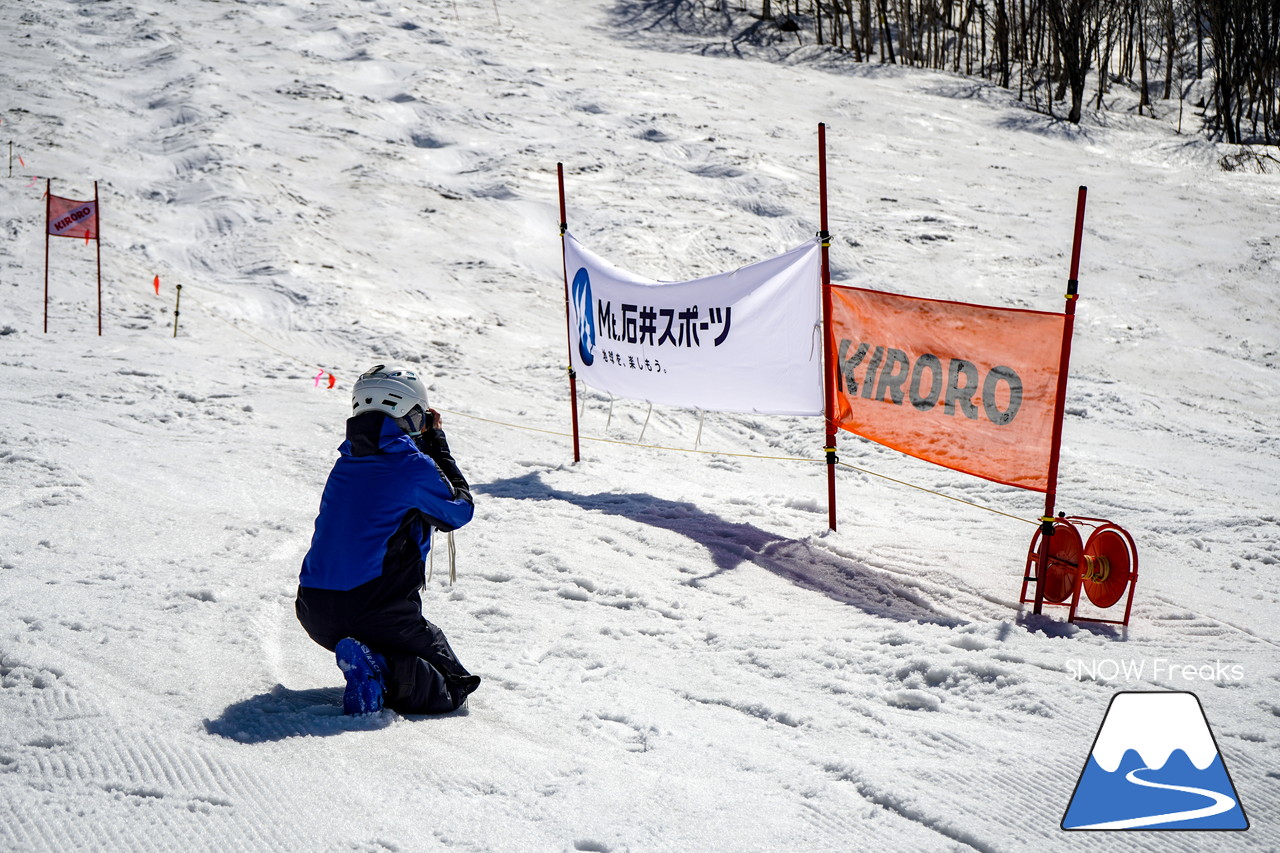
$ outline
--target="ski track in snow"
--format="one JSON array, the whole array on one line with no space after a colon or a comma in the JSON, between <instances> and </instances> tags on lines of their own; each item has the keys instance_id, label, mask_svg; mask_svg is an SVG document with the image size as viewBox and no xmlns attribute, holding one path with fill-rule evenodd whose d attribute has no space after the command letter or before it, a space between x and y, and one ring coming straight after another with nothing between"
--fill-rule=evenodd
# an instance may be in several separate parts
<instances>
[{"instance_id":1,"label":"ski track in snow","mask_svg":"<svg viewBox=\"0 0 1280 853\"><path fill-rule=\"evenodd\" d=\"M1194 689L1205 707L1253 825L1247 833L1125 834L1126 850L1273 850L1280 673L1275 664L1280 493L1276 177L1217 173L1216 146L1119 113L1075 129L1023 110L1012 94L944 75L850 65L801 50L776 63L734 58L721 37L641 27L662 4L430 2L27 2L0 8L10 103L2 119L31 171L54 176L54 193L83 198L102 180L106 334L97 338L90 247L54 241L49 336L41 335L40 185L18 175L0 182L0 388L0 849L584 850L1109 850L1120 836L1066 836L1057 827L1110 696L1118 689ZM728 270L794 245L816 231L815 124L828 122L835 280L927 296L1058 311L1076 184L1091 186L1058 505L1072 514L1113 517L1137 536L1142 568L1130 630L1064 625L1056 607L1037 619L1016 605L1031 526L841 469L839 533L826 533L823 466L586 444L575 467L566 440L465 417L565 431L563 310L554 163L566 163L570 228L620 265L663 280ZM459 533L459 585L431 584L426 609L485 683L464 712L437 719L342 718L337 667L295 624L292 591L356 372L381 359L421 364L478 501L476 522ZM844 461L1030 519L1043 501L841 436ZM822 438L815 420L718 414L706 418L701 447L818 460ZM583 388L585 433L636 442L648 411ZM696 414L654 407L645 442L692 447ZM1154 662L1240 665L1245 678L1218 682L1155 677ZM1069 661L1144 661L1136 681L1072 677ZM171 338L173 284L184 283L180 337ZM310 381L322 366L341 381L331 394Z\"/></svg>"}]
</instances>

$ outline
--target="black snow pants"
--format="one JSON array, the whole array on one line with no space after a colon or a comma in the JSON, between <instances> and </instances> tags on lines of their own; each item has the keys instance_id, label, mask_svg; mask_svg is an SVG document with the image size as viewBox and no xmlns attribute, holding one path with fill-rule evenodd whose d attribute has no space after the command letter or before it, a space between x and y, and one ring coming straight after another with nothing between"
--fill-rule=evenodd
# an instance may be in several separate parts
<instances>
[{"instance_id":1,"label":"black snow pants","mask_svg":"<svg viewBox=\"0 0 1280 853\"><path fill-rule=\"evenodd\" d=\"M299 587L296 602L296 612L300 623L313 640L331 652L342 638L353 637L384 656L388 665L384 701L387 707L404 714L441 714L456 710L480 683L480 678L470 674L457 658L442 630L423 616L420 594L416 589L402 597L388 600L379 594L377 580L348 591L338 591Z\"/></svg>"}]
</instances>

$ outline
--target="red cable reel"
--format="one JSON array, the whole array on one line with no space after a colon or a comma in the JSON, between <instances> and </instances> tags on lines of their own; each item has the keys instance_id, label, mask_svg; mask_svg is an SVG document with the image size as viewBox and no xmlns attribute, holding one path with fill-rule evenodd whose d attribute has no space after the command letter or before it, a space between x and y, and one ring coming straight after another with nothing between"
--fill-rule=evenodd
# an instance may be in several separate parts
<instances>
[{"instance_id":1,"label":"red cable reel","mask_svg":"<svg viewBox=\"0 0 1280 853\"><path fill-rule=\"evenodd\" d=\"M1038 528L1030 544L1020 601L1026 603L1034 600L1034 587L1030 598L1027 593L1029 585L1037 580L1041 583L1044 603L1070 607L1068 622L1084 621L1128 625L1138 572L1138 558L1134 540L1124 528L1104 519L1060 516L1053 521L1053 532L1050 538L1046 566L1040 572L1042 531ZM1081 590L1095 608L1107 609L1116 605L1128 590L1123 620L1114 620L1078 616ZM1081 532L1084 527L1092 529L1086 540Z\"/></svg>"}]
</instances>

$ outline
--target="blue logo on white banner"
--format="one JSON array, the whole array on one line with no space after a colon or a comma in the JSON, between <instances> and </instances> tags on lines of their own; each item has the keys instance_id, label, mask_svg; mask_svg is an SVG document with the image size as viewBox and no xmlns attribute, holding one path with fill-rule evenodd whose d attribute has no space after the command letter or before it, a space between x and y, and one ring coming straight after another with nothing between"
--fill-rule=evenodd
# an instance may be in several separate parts
<instances>
[{"instance_id":1,"label":"blue logo on white banner","mask_svg":"<svg viewBox=\"0 0 1280 853\"><path fill-rule=\"evenodd\" d=\"M1060 826L1065 830L1245 830L1250 827L1196 694L1188 692L1120 692L1113 697Z\"/></svg>"},{"instance_id":2,"label":"blue logo on white banner","mask_svg":"<svg viewBox=\"0 0 1280 853\"><path fill-rule=\"evenodd\" d=\"M585 367L593 364L596 338L591 285L588 270L584 267L578 270L572 283L572 298L578 321L579 354Z\"/></svg>"}]
</instances>

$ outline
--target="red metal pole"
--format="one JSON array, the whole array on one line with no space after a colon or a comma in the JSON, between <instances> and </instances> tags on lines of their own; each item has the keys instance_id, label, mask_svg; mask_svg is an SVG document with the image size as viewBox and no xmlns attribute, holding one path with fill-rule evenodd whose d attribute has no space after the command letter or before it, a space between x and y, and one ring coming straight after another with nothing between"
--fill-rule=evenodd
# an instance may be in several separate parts
<instances>
[{"instance_id":1,"label":"red metal pole","mask_svg":"<svg viewBox=\"0 0 1280 853\"><path fill-rule=\"evenodd\" d=\"M48 328L48 305L49 283L49 227L51 212L51 179L47 177L46 194L45 257L44 298L44 333L47 334Z\"/></svg>"},{"instance_id":2,"label":"red metal pole","mask_svg":"<svg viewBox=\"0 0 1280 853\"><path fill-rule=\"evenodd\" d=\"M562 264L564 283L566 322L569 362L568 369L571 406L571 416L573 440L574 463L580 462L580 453L578 411L576 389L576 375L572 359L573 339L570 318L570 300L565 243L565 236L567 232L567 221L564 182L563 163L557 163L557 171L559 195L560 231L562 242Z\"/></svg>"},{"instance_id":3,"label":"red metal pole","mask_svg":"<svg viewBox=\"0 0 1280 853\"><path fill-rule=\"evenodd\" d=\"M1078 287L1078 273L1087 191L1087 187L1080 185L1078 193L1070 271L1067 290L1059 369L1057 381L1054 417L1045 501L1045 508L1041 523L1042 540L1037 576L1034 610L1036 614L1042 613L1043 597L1043 583L1049 563L1051 537L1053 533L1053 527L1062 430Z\"/></svg>"},{"instance_id":4,"label":"red metal pole","mask_svg":"<svg viewBox=\"0 0 1280 853\"><path fill-rule=\"evenodd\" d=\"M836 466L835 375L836 362L834 357L832 327L832 308L829 252L830 238L828 227L825 123L818 124L820 204L821 274L822 290L824 387L825 395L825 453L827 468L827 484L829 515L829 528L834 532L837 528L835 477Z\"/></svg>"},{"instance_id":5,"label":"red metal pole","mask_svg":"<svg viewBox=\"0 0 1280 853\"><path fill-rule=\"evenodd\" d=\"M98 336L102 336L102 283L101 260L101 212L99 200L98 182L95 180L95 193L94 197L95 207L95 217L97 261L97 290L98 312Z\"/></svg>"}]
</instances>

